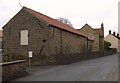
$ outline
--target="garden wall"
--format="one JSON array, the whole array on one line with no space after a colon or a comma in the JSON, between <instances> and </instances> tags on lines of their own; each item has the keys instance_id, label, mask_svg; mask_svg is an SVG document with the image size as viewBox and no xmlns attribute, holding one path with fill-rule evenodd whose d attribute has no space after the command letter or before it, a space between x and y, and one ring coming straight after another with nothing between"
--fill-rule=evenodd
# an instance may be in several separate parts
<instances>
[{"instance_id":1,"label":"garden wall","mask_svg":"<svg viewBox=\"0 0 120 83\"><path fill-rule=\"evenodd\" d=\"M25 62L25 60L18 60L16 61L9 62L5 62L1 64L0 65L1 67L2 65L2 81L7 81L17 78L24 76L27 74L26 69L26 65L24 64Z\"/></svg>"}]
</instances>

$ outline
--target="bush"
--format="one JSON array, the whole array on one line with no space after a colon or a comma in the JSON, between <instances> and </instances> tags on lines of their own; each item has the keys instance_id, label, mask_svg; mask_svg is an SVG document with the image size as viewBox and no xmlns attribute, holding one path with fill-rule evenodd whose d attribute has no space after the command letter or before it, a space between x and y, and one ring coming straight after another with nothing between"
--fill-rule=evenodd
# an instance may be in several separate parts
<instances>
[{"instance_id":1,"label":"bush","mask_svg":"<svg viewBox=\"0 0 120 83\"><path fill-rule=\"evenodd\" d=\"M104 48L105 50L109 50L111 45L111 43L107 41L104 41Z\"/></svg>"}]
</instances>

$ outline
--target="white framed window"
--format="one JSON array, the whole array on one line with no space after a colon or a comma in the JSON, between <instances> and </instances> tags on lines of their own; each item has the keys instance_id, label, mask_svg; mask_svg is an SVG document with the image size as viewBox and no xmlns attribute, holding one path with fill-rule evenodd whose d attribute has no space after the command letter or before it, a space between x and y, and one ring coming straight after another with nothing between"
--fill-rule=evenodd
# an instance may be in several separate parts
<instances>
[{"instance_id":1,"label":"white framed window","mask_svg":"<svg viewBox=\"0 0 120 83\"><path fill-rule=\"evenodd\" d=\"M23 45L28 45L28 30L21 30L20 35L20 44Z\"/></svg>"}]
</instances>

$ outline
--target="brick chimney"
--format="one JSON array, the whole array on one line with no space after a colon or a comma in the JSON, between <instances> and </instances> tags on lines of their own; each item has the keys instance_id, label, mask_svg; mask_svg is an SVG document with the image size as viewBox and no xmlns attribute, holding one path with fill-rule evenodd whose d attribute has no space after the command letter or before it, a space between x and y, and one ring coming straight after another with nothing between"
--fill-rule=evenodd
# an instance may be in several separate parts
<instances>
[{"instance_id":1,"label":"brick chimney","mask_svg":"<svg viewBox=\"0 0 120 83\"><path fill-rule=\"evenodd\" d=\"M111 34L111 30L109 30L109 34Z\"/></svg>"},{"instance_id":2,"label":"brick chimney","mask_svg":"<svg viewBox=\"0 0 120 83\"><path fill-rule=\"evenodd\" d=\"M116 36L115 30L113 33L114 36Z\"/></svg>"}]
</instances>

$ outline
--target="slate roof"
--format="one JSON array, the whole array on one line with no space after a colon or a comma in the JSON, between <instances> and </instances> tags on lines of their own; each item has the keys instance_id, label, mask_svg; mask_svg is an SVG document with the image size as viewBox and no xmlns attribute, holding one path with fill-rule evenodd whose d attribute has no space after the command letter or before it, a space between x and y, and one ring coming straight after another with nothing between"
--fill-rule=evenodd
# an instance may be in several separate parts
<instances>
[{"instance_id":1,"label":"slate roof","mask_svg":"<svg viewBox=\"0 0 120 83\"><path fill-rule=\"evenodd\" d=\"M40 13L28 8L24 7L22 8L25 10L39 19L41 19L45 20L48 24L56 27L70 32L75 34L83 36L87 38L88 38L86 35L75 29L71 26L58 21L59 20L54 19L50 17Z\"/></svg>"}]
</instances>

